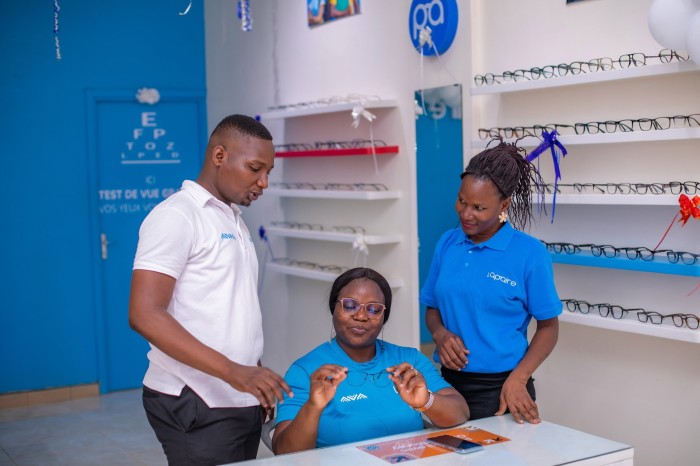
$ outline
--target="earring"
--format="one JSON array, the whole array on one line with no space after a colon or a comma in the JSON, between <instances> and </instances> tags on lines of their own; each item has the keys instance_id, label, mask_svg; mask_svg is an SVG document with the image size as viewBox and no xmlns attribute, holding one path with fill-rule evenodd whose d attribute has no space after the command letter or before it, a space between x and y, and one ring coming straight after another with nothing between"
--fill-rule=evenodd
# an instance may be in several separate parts
<instances>
[{"instance_id":1,"label":"earring","mask_svg":"<svg viewBox=\"0 0 700 466\"><path fill-rule=\"evenodd\" d=\"M502 211L499 215L498 218L500 223L505 223L508 217L508 215L506 211Z\"/></svg>"}]
</instances>

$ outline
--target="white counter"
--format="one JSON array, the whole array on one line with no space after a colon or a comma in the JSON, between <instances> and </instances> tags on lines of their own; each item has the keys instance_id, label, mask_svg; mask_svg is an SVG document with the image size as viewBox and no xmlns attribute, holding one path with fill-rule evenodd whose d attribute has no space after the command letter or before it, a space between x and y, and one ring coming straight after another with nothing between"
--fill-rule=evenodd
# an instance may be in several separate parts
<instances>
[{"instance_id":1,"label":"white counter","mask_svg":"<svg viewBox=\"0 0 700 466\"><path fill-rule=\"evenodd\" d=\"M406 462L413 466L424 466L447 465L494 466L523 465L542 466L567 464L588 465L604 465L629 466L633 464L634 449L630 446L544 421L539 424L517 424L508 414L469 422L464 426L473 426L510 439L510 441L485 446L482 451L462 455L452 452ZM445 429L432 429L428 431L413 432L370 440L250 461L236 464L267 466L289 465L308 466L331 466L386 465L390 463L356 447L393 440L398 440L428 432L438 432Z\"/></svg>"}]
</instances>

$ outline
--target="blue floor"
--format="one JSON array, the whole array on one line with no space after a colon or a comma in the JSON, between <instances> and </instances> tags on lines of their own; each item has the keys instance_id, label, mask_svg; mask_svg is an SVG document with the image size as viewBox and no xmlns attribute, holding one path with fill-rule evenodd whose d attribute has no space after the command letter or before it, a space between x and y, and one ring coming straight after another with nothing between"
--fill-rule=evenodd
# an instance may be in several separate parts
<instances>
[{"instance_id":1,"label":"blue floor","mask_svg":"<svg viewBox=\"0 0 700 466\"><path fill-rule=\"evenodd\" d=\"M167 462L161 447L147 421L141 402L141 390L130 390L89 398L27 407L0 409L0 466L36 466L40 465L63 466L95 465L116 466L166 466ZM272 456L265 447L261 446L258 458Z\"/></svg>"}]
</instances>

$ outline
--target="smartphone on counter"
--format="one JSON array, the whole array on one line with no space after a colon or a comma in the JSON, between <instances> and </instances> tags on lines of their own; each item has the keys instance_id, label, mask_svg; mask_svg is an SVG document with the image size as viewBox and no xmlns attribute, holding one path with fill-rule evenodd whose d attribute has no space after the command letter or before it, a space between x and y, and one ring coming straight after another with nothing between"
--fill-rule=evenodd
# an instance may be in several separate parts
<instances>
[{"instance_id":1,"label":"smartphone on counter","mask_svg":"<svg viewBox=\"0 0 700 466\"><path fill-rule=\"evenodd\" d=\"M425 440L430 443L456 452L460 454L464 454L478 451L483 449L483 446L477 443L466 440L455 436L447 435L438 435L440 436L430 437Z\"/></svg>"}]
</instances>

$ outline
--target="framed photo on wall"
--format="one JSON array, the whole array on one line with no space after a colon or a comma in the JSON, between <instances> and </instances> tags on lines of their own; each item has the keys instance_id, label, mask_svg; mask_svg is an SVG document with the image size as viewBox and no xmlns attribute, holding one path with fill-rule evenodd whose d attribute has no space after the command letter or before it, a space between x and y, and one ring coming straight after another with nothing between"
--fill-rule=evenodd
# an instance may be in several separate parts
<instances>
[{"instance_id":1,"label":"framed photo on wall","mask_svg":"<svg viewBox=\"0 0 700 466\"><path fill-rule=\"evenodd\" d=\"M314 27L344 18L353 16L360 13L360 0L307 0L307 19L309 27Z\"/></svg>"}]
</instances>

